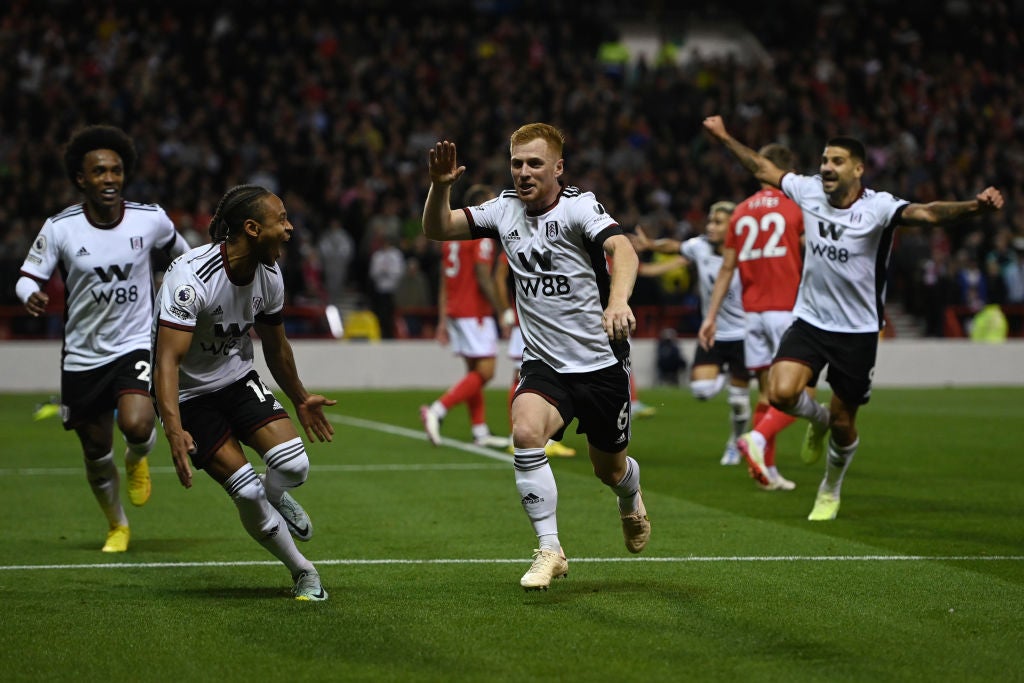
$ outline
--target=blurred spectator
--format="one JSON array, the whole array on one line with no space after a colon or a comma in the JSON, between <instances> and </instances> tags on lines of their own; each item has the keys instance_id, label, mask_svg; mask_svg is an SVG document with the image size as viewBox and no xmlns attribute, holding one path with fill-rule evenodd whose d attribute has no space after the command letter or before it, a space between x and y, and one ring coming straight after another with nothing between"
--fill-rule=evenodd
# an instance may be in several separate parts
<instances>
[{"instance_id":1,"label":"blurred spectator","mask_svg":"<svg viewBox=\"0 0 1024 683\"><path fill-rule=\"evenodd\" d=\"M1024 303L1024 261L1012 244L1012 232L1005 227L997 231L995 235L992 248L985 257L986 263L986 270L993 276L990 280L990 286L998 287L1000 291L999 296L992 299L1008 304L1017 304Z\"/></svg>"},{"instance_id":2,"label":"blurred spectator","mask_svg":"<svg viewBox=\"0 0 1024 683\"><path fill-rule=\"evenodd\" d=\"M979 311L988 300L987 279L976 259L971 257L971 252L964 248L959 250L956 255L956 267L955 280L957 291L957 303L965 305L973 312Z\"/></svg>"},{"instance_id":3,"label":"blurred spectator","mask_svg":"<svg viewBox=\"0 0 1024 683\"><path fill-rule=\"evenodd\" d=\"M328 221L326 230L319 236L317 243L317 251L319 255L323 271L323 279L327 300L337 306L341 306L348 286L350 265L355 255L355 243L349 232L345 230L339 218L332 218Z\"/></svg>"},{"instance_id":4,"label":"blurred spectator","mask_svg":"<svg viewBox=\"0 0 1024 683\"><path fill-rule=\"evenodd\" d=\"M676 329L666 328L661 331L656 351L657 384L679 387L680 374L687 369L687 362L679 346Z\"/></svg>"},{"instance_id":5,"label":"blurred spectator","mask_svg":"<svg viewBox=\"0 0 1024 683\"><path fill-rule=\"evenodd\" d=\"M394 306L401 316L401 322L405 327L405 336L416 338L423 336L424 328L425 311L433 309L437 305L437 300L431 296L431 286L426 276L420 268L420 262L415 258L405 258L405 271L394 294Z\"/></svg>"},{"instance_id":6,"label":"blurred spectator","mask_svg":"<svg viewBox=\"0 0 1024 683\"><path fill-rule=\"evenodd\" d=\"M949 253L941 243L932 243L931 256L920 264L918 280L920 284L922 307L925 324L925 335L929 337L942 337L944 332L944 318L946 305L955 302L952 293L953 287L952 270Z\"/></svg>"},{"instance_id":7,"label":"blurred spectator","mask_svg":"<svg viewBox=\"0 0 1024 683\"><path fill-rule=\"evenodd\" d=\"M380 325L382 339L395 339L395 293L406 270L404 256L397 245L397 240L392 237L385 237L381 246L371 254L369 268L371 309L377 317Z\"/></svg>"}]
</instances>

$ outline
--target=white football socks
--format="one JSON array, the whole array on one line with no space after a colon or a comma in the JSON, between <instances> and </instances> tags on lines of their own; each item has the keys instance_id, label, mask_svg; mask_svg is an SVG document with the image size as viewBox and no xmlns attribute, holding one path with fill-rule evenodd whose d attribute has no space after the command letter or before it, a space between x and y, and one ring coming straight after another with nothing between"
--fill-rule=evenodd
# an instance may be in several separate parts
<instances>
[{"instance_id":1,"label":"white football socks","mask_svg":"<svg viewBox=\"0 0 1024 683\"><path fill-rule=\"evenodd\" d=\"M514 468L517 488L524 508L538 538L540 549L559 551L561 547L559 542L556 516L557 502L557 487L553 473L543 448L514 448Z\"/></svg>"},{"instance_id":2,"label":"white football socks","mask_svg":"<svg viewBox=\"0 0 1024 683\"><path fill-rule=\"evenodd\" d=\"M733 437L738 437L747 431L749 421L751 414L749 398L749 387L739 387L730 385L728 389L728 400L731 410Z\"/></svg>"},{"instance_id":3,"label":"white football socks","mask_svg":"<svg viewBox=\"0 0 1024 683\"><path fill-rule=\"evenodd\" d=\"M859 438L847 447L838 447L830 437L828 448L825 476L821 486L836 494L840 492L843 479L859 445Z\"/></svg>"},{"instance_id":4,"label":"white football socks","mask_svg":"<svg viewBox=\"0 0 1024 683\"><path fill-rule=\"evenodd\" d=\"M117 467L114 462L113 451L98 459L92 460L84 457L86 476L95 497L108 521L111 528L115 526L128 526L128 520L120 501L119 486L119 475Z\"/></svg>"},{"instance_id":5,"label":"white football socks","mask_svg":"<svg viewBox=\"0 0 1024 683\"><path fill-rule=\"evenodd\" d=\"M309 460L301 438L297 437L271 448L261 457L267 466L264 483L267 497L274 506L278 505L284 492L298 487L306 481L309 469Z\"/></svg>"},{"instance_id":6,"label":"white football socks","mask_svg":"<svg viewBox=\"0 0 1024 683\"><path fill-rule=\"evenodd\" d=\"M270 504L263 485L250 463L246 463L228 478L223 485L237 507L243 526L252 538L265 548L288 568L294 578L300 571L314 570L312 563L299 552L283 518Z\"/></svg>"},{"instance_id":7,"label":"white football socks","mask_svg":"<svg viewBox=\"0 0 1024 683\"><path fill-rule=\"evenodd\" d=\"M639 465L632 457L626 456L626 471L623 477L616 485L611 487L618 498L618 507L621 514L628 514L637 510L637 494L639 490Z\"/></svg>"}]
</instances>

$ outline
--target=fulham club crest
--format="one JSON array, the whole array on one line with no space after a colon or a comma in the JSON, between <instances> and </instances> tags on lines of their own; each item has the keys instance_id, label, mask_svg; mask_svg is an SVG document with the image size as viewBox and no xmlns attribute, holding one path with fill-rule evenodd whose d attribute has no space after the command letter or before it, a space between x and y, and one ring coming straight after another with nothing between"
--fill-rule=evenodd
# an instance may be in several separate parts
<instances>
[{"instance_id":1,"label":"fulham club crest","mask_svg":"<svg viewBox=\"0 0 1024 683\"><path fill-rule=\"evenodd\" d=\"M548 221L546 224L546 234L549 239L553 239L557 236L558 232L558 221Z\"/></svg>"}]
</instances>

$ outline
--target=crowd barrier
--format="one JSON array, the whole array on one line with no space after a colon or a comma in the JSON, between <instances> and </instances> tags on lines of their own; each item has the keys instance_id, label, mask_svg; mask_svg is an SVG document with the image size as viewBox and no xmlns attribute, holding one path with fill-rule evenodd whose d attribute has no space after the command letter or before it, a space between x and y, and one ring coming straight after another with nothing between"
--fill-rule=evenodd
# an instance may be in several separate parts
<instances>
[{"instance_id":1,"label":"crowd barrier","mask_svg":"<svg viewBox=\"0 0 1024 683\"><path fill-rule=\"evenodd\" d=\"M300 375L311 389L388 389L407 388L443 390L464 373L463 361L433 340L296 339L292 343ZM981 344L963 340L925 340L894 339L880 341L874 387L1024 386L1024 339L1013 339L1001 344ZM0 390L8 392L58 392L61 342L52 340L22 340L0 342ZM654 385L656 373L655 359L657 339L633 339L632 368L640 389ZM502 341L493 387L506 387L512 375L512 366L506 355L506 345ZM692 362L695 339L680 339L679 344L687 361ZM275 384L265 366L257 343L257 367L270 386Z\"/></svg>"}]
</instances>

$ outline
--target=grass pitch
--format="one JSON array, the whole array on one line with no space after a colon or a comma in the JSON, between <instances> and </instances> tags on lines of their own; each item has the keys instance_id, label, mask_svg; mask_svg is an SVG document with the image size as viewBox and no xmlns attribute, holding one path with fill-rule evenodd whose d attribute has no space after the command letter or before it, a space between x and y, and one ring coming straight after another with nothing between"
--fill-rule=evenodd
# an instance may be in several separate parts
<instances>
[{"instance_id":1,"label":"grass pitch","mask_svg":"<svg viewBox=\"0 0 1024 683\"><path fill-rule=\"evenodd\" d=\"M730 423L725 399L699 404L684 390L649 389L642 396L659 414L634 423L631 453L638 461L654 535L642 556L625 553L612 494L592 476L584 443L571 426L565 442L581 451L575 458L552 460L559 486L559 525L571 572L545 593L525 593L517 586L536 541L516 495L509 454L471 447L465 410L455 409L442 427L448 443L435 449L422 436L416 407L435 397L431 392L326 392L340 401L330 412L338 430L333 443L308 445L313 470L297 496L312 516L316 536L301 548L317 565L331 599L325 603L293 602L287 571L244 533L228 496L202 473L187 492L176 481L163 436L151 458L155 493L145 508L128 508L133 544L123 557L99 553L106 525L86 485L77 440L53 419L32 421L36 395L0 395L0 506L4 542L0 546L0 669L5 680L152 681L212 680L379 681L909 681L1024 680L1024 487L1016 459L1024 436L1024 389L879 390L858 417L862 444L846 478L839 519L824 524L806 521L824 465L803 466L796 455L804 426L799 422L780 435L778 465L799 487L792 493L759 492L742 468L717 465ZM488 393L490 423L495 433L507 431L503 390Z\"/></svg>"}]
</instances>

